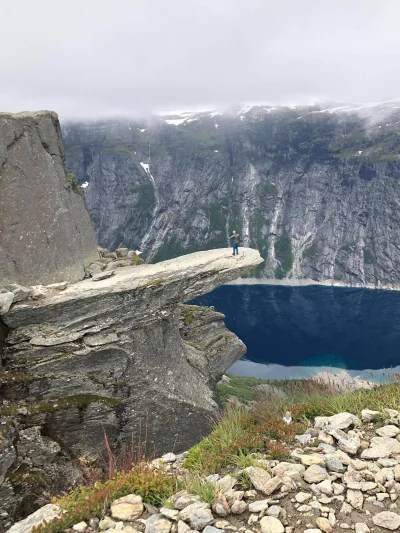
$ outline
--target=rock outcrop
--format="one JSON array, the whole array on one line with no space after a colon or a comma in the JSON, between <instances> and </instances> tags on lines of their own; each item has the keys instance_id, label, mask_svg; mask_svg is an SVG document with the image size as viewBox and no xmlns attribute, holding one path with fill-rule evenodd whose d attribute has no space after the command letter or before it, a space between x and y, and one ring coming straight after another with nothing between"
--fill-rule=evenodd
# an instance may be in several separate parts
<instances>
[{"instance_id":1,"label":"rock outcrop","mask_svg":"<svg viewBox=\"0 0 400 533\"><path fill-rule=\"evenodd\" d=\"M1 318L6 326L0 378L2 427L0 471L0 495L4 509L7 513L33 511L37 501L32 495L38 494L43 486L56 492L74 482L80 475L72 458L90 462L104 450L104 431L112 445L147 439L147 450L165 451L186 449L207 433L218 410L214 385L226 369L245 353L245 345L223 326L223 315L212 310L183 304L223 283L246 273L263 261L257 251L245 248L239 257L232 257L229 248L196 253L153 265L137 265L101 272L105 279L92 278L70 285L62 291L49 292L44 298L15 303Z\"/></svg>"},{"instance_id":2,"label":"rock outcrop","mask_svg":"<svg viewBox=\"0 0 400 533\"><path fill-rule=\"evenodd\" d=\"M112 248L119 246L141 247L150 259L160 260L202 249L218 248L226 245L228 232L234 228L245 236L245 245L259 249L266 262L255 273L258 277L327 280L356 286L362 284L400 286L399 191L400 154L399 150L400 106L396 102L363 110L348 108L323 109L319 106L290 108L249 107L224 113L188 113L177 116L154 117L147 121L119 121L65 124L63 130L68 164L82 183L86 183L85 195L102 245Z\"/></svg>"},{"instance_id":3,"label":"rock outcrop","mask_svg":"<svg viewBox=\"0 0 400 533\"><path fill-rule=\"evenodd\" d=\"M84 267L98 258L96 237L79 185L74 176L66 171L64 151L57 114L48 110L36 113L0 114L0 286L9 283L19 283L23 285L48 284L63 281L78 281L84 277Z\"/></svg>"}]
</instances>

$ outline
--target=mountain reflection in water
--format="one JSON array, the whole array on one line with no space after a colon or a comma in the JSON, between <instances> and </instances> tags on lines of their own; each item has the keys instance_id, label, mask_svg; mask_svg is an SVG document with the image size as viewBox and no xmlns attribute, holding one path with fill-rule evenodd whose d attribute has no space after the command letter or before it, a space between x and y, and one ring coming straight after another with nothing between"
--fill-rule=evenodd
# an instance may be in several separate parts
<instances>
[{"instance_id":1,"label":"mountain reflection in water","mask_svg":"<svg viewBox=\"0 0 400 533\"><path fill-rule=\"evenodd\" d=\"M294 287L261 285L234 285L221 287L193 302L202 305L208 305L225 314L227 327L238 335L247 346L247 354L228 371L234 374L274 379L309 377L323 370L345 369L350 375L378 381L386 379L384 369L400 370L400 291L312 286Z\"/></svg>"}]
</instances>

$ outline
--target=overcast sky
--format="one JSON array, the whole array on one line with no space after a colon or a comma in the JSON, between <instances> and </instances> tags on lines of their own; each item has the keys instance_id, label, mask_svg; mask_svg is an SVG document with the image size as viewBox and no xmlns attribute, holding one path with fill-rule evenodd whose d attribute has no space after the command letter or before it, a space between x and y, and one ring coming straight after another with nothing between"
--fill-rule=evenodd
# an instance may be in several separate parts
<instances>
[{"instance_id":1,"label":"overcast sky","mask_svg":"<svg viewBox=\"0 0 400 533\"><path fill-rule=\"evenodd\" d=\"M47 109L57 110L61 119L84 117L96 118L114 114L132 115L156 110L196 108L260 101L275 104L311 103L317 101L357 102L389 100L400 97L400 0L67 0L0 0L0 111L13 111Z\"/></svg>"}]
</instances>

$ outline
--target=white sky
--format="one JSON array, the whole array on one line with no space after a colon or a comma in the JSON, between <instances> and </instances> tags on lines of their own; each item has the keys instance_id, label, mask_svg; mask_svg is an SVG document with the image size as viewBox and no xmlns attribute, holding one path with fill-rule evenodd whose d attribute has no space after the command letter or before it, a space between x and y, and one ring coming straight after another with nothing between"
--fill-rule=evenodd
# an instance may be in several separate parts
<instances>
[{"instance_id":1,"label":"white sky","mask_svg":"<svg viewBox=\"0 0 400 533\"><path fill-rule=\"evenodd\" d=\"M0 111L52 109L60 113L60 118L95 118L116 114L134 115L154 110L228 105L234 103L264 101L272 104L309 103L316 101L358 102L397 99L400 95L400 0L67 0L0 0Z\"/></svg>"}]
</instances>

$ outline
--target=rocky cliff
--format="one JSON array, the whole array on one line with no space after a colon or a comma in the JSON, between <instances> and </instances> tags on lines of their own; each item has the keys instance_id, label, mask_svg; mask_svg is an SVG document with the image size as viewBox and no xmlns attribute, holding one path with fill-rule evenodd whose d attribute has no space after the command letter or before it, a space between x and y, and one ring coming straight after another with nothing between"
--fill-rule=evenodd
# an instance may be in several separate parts
<instances>
[{"instance_id":1,"label":"rocky cliff","mask_svg":"<svg viewBox=\"0 0 400 533\"><path fill-rule=\"evenodd\" d=\"M1 404L0 463L0 499L2 503L1 525L9 523L9 515L21 516L34 509L44 488L52 492L58 492L80 479L79 459L81 465L93 462L105 448L104 430L112 446L131 441L146 441L148 451L165 451L186 449L208 431L218 410L214 385L225 370L245 353L245 345L224 327L223 316L211 309L183 304L223 283L244 274L263 261L257 251L246 248L240 257L233 257L227 249L196 253L153 265L130 266L103 273L108 278L96 281L89 279L71 285L63 291L49 292L46 298L15 303L1 318L4 324L2 364L0 376Z\"/></svg>"},{"instance_id":2,"label":"rocky cliff","mask_svg":"<svg viewBox=\"0 0 400 533\"><path fill-rule=\"evenodd\" d=\"M377 284L399 287L400 246L399 217L400 193L400 105L390 103L371 107L350 106L332 107L273 108L265 106L250 106L228 112L181 113L142 121L122 121L65 124L63 130L68 165L85 187L86 197L101 243L112 248L121 245L142 247L151 261L173 257L186 252L227 245L227 235L233 227L243 234L245 244L258 248L265 260L256 275L266 277L339 281L349 285Z\"/></svg>"},{"instance_id":3,"label":"rocky cliff","mask_svg":"<svg viewBox=\"0 0 400 533\"><path fill-rule=\"evenodd\" d=\"M57 114L49 111L43 111L38 113L0 114L0 286L9 283L32 284L48 284L61 281L77 281L84 277L84 268L98 257L96 237L79 186L74 177L65 171L65 159L60 127Z\"/></svg>"}]
</instances>

